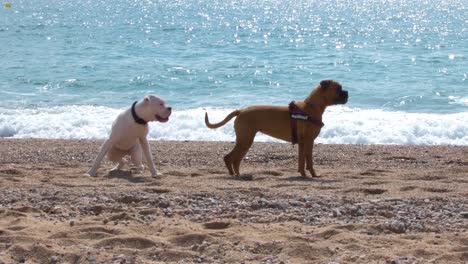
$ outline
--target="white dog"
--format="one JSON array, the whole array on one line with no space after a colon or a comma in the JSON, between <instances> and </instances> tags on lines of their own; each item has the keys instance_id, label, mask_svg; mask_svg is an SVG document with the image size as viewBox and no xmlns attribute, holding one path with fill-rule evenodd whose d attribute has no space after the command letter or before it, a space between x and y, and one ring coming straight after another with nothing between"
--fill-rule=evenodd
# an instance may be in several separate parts
<instances>
[{"instance_id":1,"label":"white dog","mask_svg":"<svg viewBox=\"0 0 468 264\"><path fill-rule=\"evenodd\" d=\"M167 122L171 113L171 107L166 107L164 101L158 97L153 95L148 95L142 101L133 103L132 107L121 113L113 123L110 136L104 143L101 148L100 152L96 158L92 167L86 174L95 177L98 168L102 160L107 153L108 160L119 164L113 169L121 169L127 163L124 157L129 154L132 161L141 171L145 170L142 164L142 155L144 155L152 175L156 176L159 174L154 164L147 136L149 129L147 122L156 121L163 122Z\"/></svg>"}]
</instances>

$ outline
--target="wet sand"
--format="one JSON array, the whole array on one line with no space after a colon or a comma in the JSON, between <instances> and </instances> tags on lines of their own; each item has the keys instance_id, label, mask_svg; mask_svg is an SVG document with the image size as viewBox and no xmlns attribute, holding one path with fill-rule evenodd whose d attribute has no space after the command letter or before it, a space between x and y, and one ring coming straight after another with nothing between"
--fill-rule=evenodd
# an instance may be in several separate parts
<instances>
[{"instance_id":1,"label":"wet sand","mask_svg":"<svg viewBox=\"0 0 468 264\"><path fill-rule=\"evenodd\" d=\"M444 146L320 145L314 147L314 165L319 179L302 179L297 172L297 146L277 143L255 143L241 165L242 179L228 176L222 158L234 145L229 142L150 142L158 169L164 174L159 179L150 177L150 173L134 174L132 168L111 172L112 164L103 162L96 178L84 176L98 152L101 141L18 139L0 139L0 263L369 263L468 263L468 147Z\"/></svg>"}]
</instances>

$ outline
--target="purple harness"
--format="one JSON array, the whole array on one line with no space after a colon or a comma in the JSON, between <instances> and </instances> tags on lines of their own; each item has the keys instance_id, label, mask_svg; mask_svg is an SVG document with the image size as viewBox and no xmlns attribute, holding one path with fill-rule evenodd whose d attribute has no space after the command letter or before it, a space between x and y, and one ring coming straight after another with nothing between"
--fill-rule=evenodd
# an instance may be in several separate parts
<instances>
[{"instance_id":1,"label":"purple harness","mask_svg":"<svg viewBox=\"0 0 468 264\"><path fill-rule=\"evenodd\" d=\"M323 127L324 125L322 121L313 118L303 111L298 107L296 105L294 101L291 101L289 105L289 111L291 123L292 143L293 144L294 144L298 143L297 130L297 120L307 121L308 122L318 126Z\"/></svg>"}]
</instances>

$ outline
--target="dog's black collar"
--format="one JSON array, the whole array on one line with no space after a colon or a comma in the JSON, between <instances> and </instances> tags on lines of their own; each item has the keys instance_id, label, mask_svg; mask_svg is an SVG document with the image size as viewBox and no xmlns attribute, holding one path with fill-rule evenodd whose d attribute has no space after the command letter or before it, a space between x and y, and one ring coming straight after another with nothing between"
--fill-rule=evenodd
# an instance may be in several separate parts
<instances>
[{"instance_id":1,"label":"dog's black collar","mask_svg":"<svg viewBox=\"0 0 468 264\"><path fill-rule=\"evenodd\" d=\"M135 111L135 106L138 101L135 101L132 106L131 109L132 116L135 122L142 125L146 125L147 123L148 122L138 116Z\"/></svg>"}]
</instances>

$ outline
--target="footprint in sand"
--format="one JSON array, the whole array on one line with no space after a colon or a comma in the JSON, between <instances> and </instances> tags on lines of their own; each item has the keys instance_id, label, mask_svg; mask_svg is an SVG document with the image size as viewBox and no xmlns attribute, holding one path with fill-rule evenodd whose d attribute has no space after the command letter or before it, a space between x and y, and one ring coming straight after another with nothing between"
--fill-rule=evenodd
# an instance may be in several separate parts
<instances>
[{"instance_id":1,"label":"footprint in sand","mask_svg":"<svg viewBox=\"0 0 468 264\"><path fill-rule=\"evenodd\" d=\"M185 235L177 236L170 239L171 242L179 246L185 247L189 247L195 245L199 245L203 243L203 242L207 240L208 236L204 234L187 234Z\"/></svg>"},{"instance_id":2,"label":"footprint in sand","mask_svg":"<svg viewBox=\"0 0 468 264\"><path fill-rule=\"evenodd\" d=\"M447 177L434 175L424 175L426 176L410 178L410 180L421 181L434 181L443 180L447 179Z\"/></svg>"},{"instance_id":3,"label":"footprint in sand","mask_svg":"<svg viewBox=\"0 0 468 264\"><path fill-rule=\"evenodd\" d=\"M384 189L374 188L351 188L353 189L349 189L343 192L346 192L344 193L355 192L359 192L363 193L367 195L376 195L381 194L386 192L388 191Z\"/></svg>"},{"instance_id":4,"label":"footprint in sand","mask_svg":"<svg viewBox=\"0 0 468 264\"><path fill-rule=\"evenodd\" d=\"M137 221L139 220L135 218L124 212L124 213L117 214L113 215L108 218L109 221Z\"/></svg>"},{"instance_id":5,"label":"footprint in sand","mask_svg":"<svg viewBox=\"0 0 468 264\"><path fill-rule=\"evenodd\" d=\"M315 235L318 237L324 239L328 239L341 233L342 232L334 229L327 229L329 230L325 230Z\"/></svg>"},{"instance_id":6,"label":"footprint in sand","mask_svg":"<svg viewBox=\"0 0 468 264\"><path fill-rule=\"evenodd\" d=\"M369 195L374 195L381 194L385 192L387 192L387 190L383 189L377 189L379 188L372 189L368 189L364 188L366 189L361 189L361 193L362 192Z\"/></svg>"},{"instance_id":7,"label":"footprint in sand","mask_svg":"<svg viewBox=\"0 0 468 264\"><path fill-rule=\"evenodd\" d=\"M371 181L369 182L363 182L362 184L371 186L375 185L379 185L389 183L385 181Z\"/></svg>"},{"instance_id":8,"label":"footprint in sand","mask_svg":"<svg viewBox=\"0 0 468 264\"><path fill-rule=\"evenodd\" d=\"M423 188L424 191L436 193L444 193L451 192L451 190L443 188L435 188L431 187L429 188Z\"/></svg>"},{"instance_id":9,"label":"footprint in sand","mask_svg":"<svg viewBox=\"0 0 468 264\"><path fill-rule=\"evenodd\" d=\"M360 175L365 176L384 176L386 172L387 173L391 172L391 171L379 169L370 169L372 170L367 170L363 172L360 173Z\"/></svg>"},{"instance_id":10,"label":"footprint in sand","mask_svg":"<svg viewBox=\"0 0 468 264\"><path fill-rule=\"evenodd\" d=\"M3 169L1 170L0 171L0 175L4 174L5 175L21 175L24 173L20 170L14 169Z\"/></svg>"},{"instance_id":11,"label":"footprint in sand","mask_svg":"<svg viewBox=\"0 0 468 264\"><path fill-rule=\"evenodd\" d=\"M162 188L148 188L143 190L144 192L153 193L160 194L167 193L171 192L171 190Z\"/></svg>"},{"instance_id":12,"label":"footprint in sand","mask_svg":"<svg viewBox=\"0 0 468 264\"><path fill-rule=\"evenodd\" d=\"M80 258L77 254L71 253L59 253L44 246L40 245L25 246L19 245L14 245L10 247L6 253L8 255L14 256L16 263L77 263Z\"/></svg>"},{"instance_id":13,"label":"footprint in sand","mask_svg":"<svg viewBox=\"0 0 468 264\"><path fill-rule=\"evenodd\" d=\"M16 208L13 210L18 211L24 213L33 213L38 214L43 213L43 211L39 209L33 207L27 206L24 206Z\"/></svg>"},{"instance_id":14,"label":"footprint in sand","mask_svg":"<svg viewBox=\"0 0 468 264\"><path fill-rule=\"evenodd\" d=\"M25 229L29 227L26 226L11 226L7 228L7 230L14 231L20 231Z\"/></svg>"},{"instance_id":15,"label":"footprint in sand","mask_svg":"<svg viewBox=\"0 0 468 264\"><path fill-rule=\"evenodd\" d=\"M14 218L23 217L27 217L27 215L21 212L20 212L13 210L0 210L0 218L12 217Z\"/></svg>"},{"instance_id":16,"label":"footprint in sand","mask_svg":"<svg viewBox=\"0 0 468 264\"><path fill-rule=\"evenodd\" d=\"M227 222L223 222L215 221L217 222L212 222L204 223L203 225L205 229L215 229L213 230L225 229L229 227L230 227L231 223Z\"/></svg>"},{"instance_id":17,"label":"footprint in sand","mask_svg":"<svg viewBox=\"0 0 468 264\"><path fill-rule=\"evenodd\" d=\"M100 241L94 245L96 248L122 248L141 249L145 249L153 247L162 247L161 243L157 243L149 239L144 238L140 237L118 237L116 238L112 238L104 239Z\"/></svg>"},{"instance_id":18,"label":"footprint in sand","mask_svg":"<svg viewBox=\"0 0 468 264\"><path fill-rule=\"evenodd\" d=\"M402 187L401 186L400 191L406 192L407 191L411 191L416 189L419 187L413 186L404 186L406 187Z\"/></svg>"},{"instance_id":19,"label":"footprint in sand","mask_svg":"<svg viewBox=\"0 0 468 264\"><path fill-rule=\"evenodd\" d=\"M61 238L72 238L90 240L98 240L107 238L112 237L121 233L121 232L117 230L109 229L102 227L86 227L88 228L84 228L70 231L56 233L49 237L50 238L54 239Z\"/></svg>"}]
</instances>

